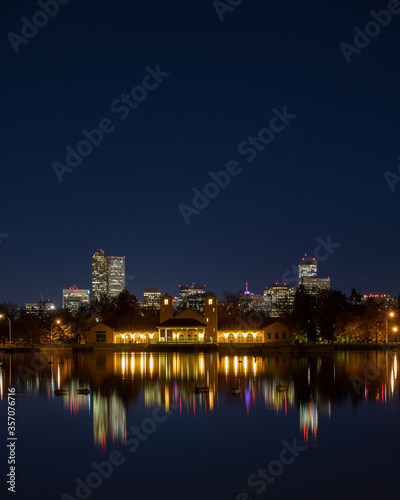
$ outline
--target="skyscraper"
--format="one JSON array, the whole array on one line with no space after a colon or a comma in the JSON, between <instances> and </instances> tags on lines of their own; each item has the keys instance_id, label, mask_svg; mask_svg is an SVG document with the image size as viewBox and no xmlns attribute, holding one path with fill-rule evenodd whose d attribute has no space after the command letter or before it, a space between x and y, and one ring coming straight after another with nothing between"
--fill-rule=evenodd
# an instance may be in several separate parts
<instances>
[{"instance_id":1,"label":"skyscraper","mask_svg":"<svg viewBox=\"0 0 400 500\"><path fill-rule=\"evenodd\" d=\"M317 276L317 260L306 256L302 258L298 267L298 282L299 286L303 286L307 293L313 294L317 294L323 291L330 291L330 278L321 278Z\"/></svg>"},{"instance_id":2,"label":"skyscraper","mask_svg":"<svg viewBox=\"0 0 400 500\"><path fill-rule=\"evenodd\" d=\"M178 309L183 310L189 307L190 308L200 313L204 313L204 299L206 294L205 285L196 285L193 281L192 285L179 285L179 302Z\"/></svg>"},{"instance_id":3,"label":"skyscraper","mask_svg":"<svg viewBox=\"0 0 400 500\"><path fill-rule=\"evenodd\" d=\"M100 300L102 296L108 296L108 286L109 264L107 257L105 257L104 251L100 249L100 250L95 252L92 258L92 296L93 300Z\"/></svg>"},{"instance_id":4,"label":"skyscraper","mask_svg":"<svg viewBox=\"0 0 400 500\"><path fill-rule=\"evenodd\" d=\"M85 289L78 289L76 285L75 285L67 289L63 289L62 294L63 292L63 303L62 307L65 309L68 309L73 312L78 312L81 307L89 306L90 302L90 294L89 290Z\"/></svg>"},{"instance_id":5,"label":"skyscraper","mask_svg":"<svg viewBox=\"0 0 400 500\"><path fill-rule=\"evenodd\" d=\"M143 305L145 308L160 309L160 301L162 294L162 293L159 288L144 288L143 297Z\"/></svg>"},{"instance_id":6,"label":"skyscraper","mask_svg":"<svg viewBox=\"0 0 400 500\"><path fill-rule=\"evenodd\" d=\"M317 277L317 260L314 258L307 257L307 255L304 255L306 256L302 258L298 267L298 284L299 286L303 284L303 278L306 277Z\"/></svg>"},{"instance_id":7,"label":"skyscraper","mask_svg":"<svg viewBox=\"0 0 400 500\"><path fill-rule=\"evenodd\" d=\"M289 316L293 310L296 291L295 287L292 286L285 283L282 284L276 283L267 287L264 292L264 299L266 304L268 317L280 317Z\"/></svg>"},{"instance_id":8,"label":"skyscraper","mask_svg":"<svg viewBox=\"0 0 400 500\"><path fill-rule=\"evenodd\" d=\"M116 296L125 289L125 257L118 257L110 256L112 257L107 257L109 265L108 272L108 294L111 298Z\"/></svg>"}]
</instances>

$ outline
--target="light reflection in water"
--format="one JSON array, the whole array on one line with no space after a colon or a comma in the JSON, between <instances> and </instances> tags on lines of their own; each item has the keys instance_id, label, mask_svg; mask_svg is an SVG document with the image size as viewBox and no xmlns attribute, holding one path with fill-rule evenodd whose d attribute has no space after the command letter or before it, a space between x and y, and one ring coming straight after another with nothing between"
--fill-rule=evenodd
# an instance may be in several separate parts
<instances>
[{"instance_id":1,"label":"light reflection in water","mask_svg":"<svg viewBox=\"0 0 400 500\"><path fill-rule=\"evenodd\" d=\"M249 415L260 410L260 401L264 411L273 411L282 419L294 412L299 412L300 424L304 438L309 442L317 438L318 420L321 415L331 416L331 397L335 401L344 400L350 396L360 405L360 398L356 398L350 378L353 374L363 374L366 359L372 365L379 367L379 375L362 387L364 401L374 400L386 404L399 396L397 377L397 353L389 356L387 352L373 351L365 353L340 352L334 356L320 357L294 357L270 354L266 357L244 356L220 356L216 353L180 354L134 352L82 354L78 363L68 356L63 361L55 357L52 363L30 375L25 387L27 392L46 394L50 400L55 397L54 390L66 389L69 394L59 397L72 417L84 412L93 414L94 441L104 448L110 436L117 440L124 440L126 431L126 413L129 406L144 403L144 407L151 409L157 406L164 406L168 412L172 403L179 405L180 413L194 416L200 412L209 414L220 404L235 404ZM4 365L0 368L0 396L4 397L5 372ZM92 387L92 394L88 396L77 394L77 390L84 387ZM13 378L18 377L17 367L20 363L13 365ZM196 391L196 387L205 390Z\"/></svg>"}]
</instances>

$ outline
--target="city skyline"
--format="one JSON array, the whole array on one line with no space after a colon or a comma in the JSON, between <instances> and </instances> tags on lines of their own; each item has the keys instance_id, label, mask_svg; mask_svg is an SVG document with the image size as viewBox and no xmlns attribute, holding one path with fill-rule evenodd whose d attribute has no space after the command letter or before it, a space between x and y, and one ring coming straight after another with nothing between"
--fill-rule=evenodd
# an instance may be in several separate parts
<instances>
[{"instance_id":1,"label":"city skyline","mask_svg":"<svg viewBox=\"0 0 400 500\"><path fill-rule=\"evenodd\" d=\"M146 286L173 291L178 283L201 282L220 295L223 289L241 290L247 280L259 294L268 283L287 282L296 276L292 269L304 253L319 259L321 276L331 276L333 288L348 294L353 286L364 293L397 295L400 289L399 236L396 226L400 192L398 179L399 127L396 117L400 73L396 49L400 41L399 16L391 13L389 25L350 54L357 26L361 32L374 18L370 12L386 8L371 0L339 4L309 4L247 1L219 15L212 3L187 2L178 7L156 0L154 4L105 1L101 4L67 2L32 38L13 46L8 34L22 35L23 17L31 21L40 8L37 3L21 0L0 6L1 53L7 72L3 117L8 126L4 134L0 234L0 256L3 263L0 298L20 304L40 299L40 293L61 303L61 289L75 283L91 289L88 256L101 246L111 255L126 255L126 287L138 296ZM54 162L65 165L61 183L53 167ZM39 216L46 224L36 223Z\"/></svg>"},{"instance_id":2,"label":"city skyline","mask_svg":"<svg viewBox=\"0 0 400 500\"><path fill-rule=\"evenodd\" d=\"M217 297L222 298L224 291L235 293L243 292L244 296L255 296L264 299L269 295L268 290L277 286L277 296L282 296L281 288L291 288L296 289L301 285L311 289L315 286L315 280L329 280L315 289L322 290L337 289L349 297L351 290L345 291L330 286L330 278L319 278L318 273L318 261L315 257L310 259L305 253L297 267L297 276L287 283L283 281L271 281L260 290L248 290L250 282L246 281L242 287L235 290L230 290L222 286L215 288L205 285L198 285L193 281L191 285L176 284L164 293L171 293L173 297L179 298L184 295L192 293L191 289L200 293L202 301L205 293L216 293ZM91 300L98 298L93 293L93 286L98 286L100 293L113 297L125 288L132 294L138 297L139 302L146 306L146 293L150 296L156 295L161 298L162 292L160 287L144 287L140 290L129 289L128 287L121 288L121 284L114 285L113 293L109 293L110 262L117 261L117 267L113 278L116 282L122 267L125 278L125 257L106 257L104 252L101 248L93 254L91 275L92 291L90 295ZM49 301L59 307L60 303L64 304L64 293L76 289L81 292L86 291L91 292L86 287L78 289L77 285L62 289L62 298L61 303L53 297L44 297L40 291L41 301ZM378 297L391 296L396 300L400 293L375 293L369 290L365 291L352 286L363 296ZM194 299L181 299L195 309L196 296ZM154 297L148 298L148 304L154 303ZM31 299L22 304L35 303ZM214 290L222 290L218 293ZM98 276L100 271L100 282ZM37 303L42 302L38 299Z\"/></svg>"}]
</instances>

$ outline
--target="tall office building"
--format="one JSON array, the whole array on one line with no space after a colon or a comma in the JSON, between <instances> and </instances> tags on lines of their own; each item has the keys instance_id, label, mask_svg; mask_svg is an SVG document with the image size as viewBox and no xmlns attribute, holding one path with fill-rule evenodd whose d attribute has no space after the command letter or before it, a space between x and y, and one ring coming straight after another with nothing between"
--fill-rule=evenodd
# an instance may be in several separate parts
<instances>
[{"instance_id":1,"label":"tall office building","mask_svg":"<svg viewBox=\"0 0 400 500\"><path fill-rule=\"evenodd\" d=\"M330 278L310 277L303 277L302 282L303 287L308 293L313 294L317 294L323 291L330 291Z\"/></svg>"},{"instance_id":2,"label":"tall office building","mask_svg":"<svg viewBox=\"0 0 400 500\"><path fill-rule=\"evenodd\" d=\"M308 257L306 255L302 258L298 267L298 282L299 286L303 286L306 292L312 294L317 294L322 291L330 291L330 278L322 278L318 277L317 270L317 259Z\"/></svg>"},{"instance_id":3,"label":"tall office building","mask_svg":"<svg viewBox=\"0 0 400 500\"><path fill-rule=\"evenodd\" d=\"M125 257L118 257L110 256L112 257L107 257L109 265L108 270L108 295L111 297L115 297L125 289Z\"/></svg>"},{"instance_id":4,"label":"tall office building","mask_svg":"<svg viewBox=\"0 0 400 500\"><path fill-rule=\"evenodd\" d=\"M196 285L193 281L192 285L179 285L179 303L178 307L180 311L181 310L188 308L188 307L200 313L204 314L204 300L206 293L206 285Z\"/></svg>"},{"instance_id":5,"label":"tall office building","mask_svg":"<svg viewBox=\"0 0 400 500\"><path fill-rule=\"evenodd\" d=\"M304 277L317 277L317 260L314 258L307 257L307 255L304 255L306 256L302 258L298 267L298 284L299 286L303 284L302 282Z\"/></svg>"},{"instance_id":6,"label":"tall office building","mask_svg":"<svg viewBox=\"0 0 400 500\"><path fill-rule=\"evenodd\" d=\"M49 299L45 301L33 303L25 303L26 314L34 316L44 319L51 313L57 309L56 304Z\"/></svg>"},{"instance_id":7,"label":"tall office building","mask_svg":"<svg viewBox=\"0 0 400 500\"><path fill-rule=\"evenodd\" d=\"M109 266L109 262L106 256L105 257L104 251L100 249L100 250L95 252L92 258L92 296L93 300L100 300L102 296L108 296L108 284Z\"/></svg>"},{"instance_id":8,"label":"tall office building","mask_svg":"<svg viewBox=\"0 0 400 500\"><path fill-rule=\"evenodd\" d=\"M268 317L282 317L290 315L293 310L296 291L295 287L292 286L285 283L283 284L276 283L267 287L264 292L264 299L266 303Z\"/></svg>"},{"instance_id":9,"label":"tall office building","mask_svg":"<svg viewBox=\"0 0 400 500\"><path fill-rule=\"evenodd\" d=\"M143 292L143 305L145 308L160 309L160 301L162 294L162 293L159 288L145 288Z\"/></svg>"},{"instance_id":10,"label":"tall office building","mask_svg":"<svg viewBox=\"0 0 400 500\"><path fill-rule=\"evenodd\" d=\"M72 286L67 289L63 289L63 303L62 307L76 313L80 310L81 307L88 307L90 304L90 294L89 290L85 289L78 289L76 285Z\"/></svg>"}]
</instances>

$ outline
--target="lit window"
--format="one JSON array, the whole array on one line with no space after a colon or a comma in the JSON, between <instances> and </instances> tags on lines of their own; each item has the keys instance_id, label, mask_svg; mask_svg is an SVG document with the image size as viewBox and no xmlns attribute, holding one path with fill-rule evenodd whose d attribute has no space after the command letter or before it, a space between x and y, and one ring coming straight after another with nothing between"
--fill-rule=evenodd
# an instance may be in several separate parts
<instances>
[{"instance_id":1,"label":"lit window","mask_svg":"<svg viewBox=\"0 0 400 500\"><path fill-rule=\"evenodd\" d=\"M214 301L210 298L208 301L208 303L210 306L213 302Z\"/></svg>"},{"instance_id":2,"label":"lit window","mask_svg":"<svg viewBox=\"0 0 400 500\"><path fill-rule=\"evenodd\" d=\"M164 305L168 305L169 301L168 299L164 299Z\"/></svg>"}]
</instances>

